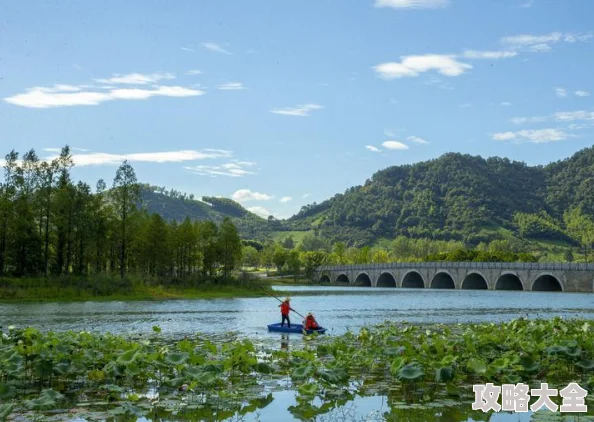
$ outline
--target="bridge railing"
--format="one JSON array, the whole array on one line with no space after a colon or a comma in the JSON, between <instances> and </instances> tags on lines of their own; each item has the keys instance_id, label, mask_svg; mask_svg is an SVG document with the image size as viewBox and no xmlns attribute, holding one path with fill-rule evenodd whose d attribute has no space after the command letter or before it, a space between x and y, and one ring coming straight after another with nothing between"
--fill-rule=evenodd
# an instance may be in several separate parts
<instances>
[{"instance_id":1,"label":"bridge railing","mask_svg":"<svg viewBox=\"0 0 594 422\"><path fill-rule=\"evenodd\" d=\"M438 261L436 262L403 262L397 263L336 265L324 266L318 267L317 271L351 271L381 269L387 270L394 269L426 268L431 269L453 269L457 268L472 269L495 269L518 270L559 271L594 271L594 264L576 263L533 263L503 262L460 262Z\"/></svg>"}]
</instances>

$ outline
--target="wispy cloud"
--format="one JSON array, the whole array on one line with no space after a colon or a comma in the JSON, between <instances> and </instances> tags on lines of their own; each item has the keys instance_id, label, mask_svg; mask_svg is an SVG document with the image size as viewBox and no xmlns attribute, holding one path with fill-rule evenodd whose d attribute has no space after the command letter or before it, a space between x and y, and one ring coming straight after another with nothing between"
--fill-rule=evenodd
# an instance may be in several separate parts
<instances>
[{"instance_id":1,"label":"wispy cloud","mask_svg":"<svg viewBox=\"0 0 594 422\"><path fill-rule=\"evenodd\" d=\"M364 147L372 152L381 152L381 150L375 147L370 145L367 145Z\"/></svg>"},{"instance_id":2,"label":"wispy cloud","mask_svg":"<svg viewBox=\"0 0 594 422\"><path fill-rule=\"evenodd\" d=\"M422 145L429 144L429 142L422 138L415 136L410 136L406 139L414 143L420 144Z\"/></svg>"},{"instance_id":3,"label":"wispy cloud","mask_svg":"<svg viewBox=\"0 0 594 422\"><path fill-rule=\"evenodd\" d=\"M255 192L248 189L239 189L232 195L232 199L238 202L257 201L262 201L269 200L273 198L273 196L263 193Z\"/></svg>"},{"instance_id":4,"label":"wispy cloud","mask_svg":"<svg viewBox=\"0 0 594 422\"><path fill-rule=\"evenodd\" d=\"M485 51L469 50L465 50L462 55L464 58L473 59L499 59L515 57L518 53L515 51Z\"/></svg>"},{"instance_id":5,"label":"wispy cloud","mask_svg":"<svg viewBox=\"0 0 594 422\"><path fill-rule=\"evenodd\" d=\"M278 201L281 203L287 203L291 201L292 201L292 197L286 196L284 197L283 197Z\"/></svg>"},{"instance_id":6,"label":"wispy cloud","mask_svg":"<svg viewBox=\"0 0 594 422\"><path fill-rule=\"evenodd\" d=\"M193 75L199 75L203 73L202 71L198 70L188 70L186 73L186 75L192 76Z\"/></svg>"},{"instance_id":7,"label":"wispy cloud","mask_svg":"<svg viewBox=\"0 0 594 422\"><path fill-rule=\"evenodd\" d=\"M386 141L382 143L383 147L390 150L405 150L409 149L408 145L398 141Z\"/></svg>"},{"instance_id":8,"label":"wispy cloud","mask_svg":"<svg viewBox=\"0 0 594 422\"><path fill-rule=\"evenodd\" d=\"M562 112L558 112L554 114L554 118L558 121L564 121L589 120L594 120L594 112L579 110L580 111Z\"/></svg>"},{"instance_id":9,"label":"wispy cloud","mask_svg":"<svg viewBox=\"0 0 594 422\"><path fill-rule=\"evenodd\" d=\"M224 48L220 45L216 43L210 42L206 42L202 44L203 47L211 51L224 54L231 55L232 53Z\"/></svg>"},{"instance_id":10,"label":"wispy cloud","mask_svg":"<svg viewBox=\"0 0 594 422\"><path fill-rule=\"evenodd\" d=\"M375 0L375 7L381 8L385 7L397 9L406 8L416 9L427 8L442 8L446 7L450 5L450 0Z\"/></svg>"},{"instance_id":11,"label":"wispy cloud","mask_svg":"<svg viewBox=\"0 0 594 422\"><path fill-rule=\"evenodd\" d=\"M461 75L467 70L472 69L472 65L457 61L454 56L450 55L429 54L425 55L401 56L401 62L389 62L380 64L372 68L384 79L391 79L407 77L416 77L425 72L433 70L443 75L452 77Z\"/></svg>"},{"instance_id":12,"label":"wispy cloud","mask_svg":"<svg viewBox=\"0 0 594 422\"><path fill-rule=\"evenodd\" d=\"M241 90L246 89L241 82L228 82L228 83L222 84L218 86L219 91L220 90Z\"/></svg>"},{"instance_id":13,"label":"wispy cloud","mask_svg":"<svg viewBox=\"0 0 594 422\"><path fill-rule=\"evenodd\" d=\"M383 131L384 135L388 137L394 137L397 135L391 130L387 129Z\"/></svg>"},{"instance_id":14,"label":"wispy cloud","mask_svg":"<svg viewBox=\"0 0 594 422\"><path fill-rule=\"evenodd\" d=\"M99 152L77 153L72 154L73 160L76 166L111 165L119 165L125 160L132 162L161 163L165 163L191 161L221 158L227 158L232 156L232 152L226 150L206 149L201 151L193 150L186 150L136 153L122 154L115 154ZM48 162L58 157L58 155L53 155L46 158ZM50 152L58 153L55 149L46 149ZM77 150L84 151L82 149Z\"/></svg>"},{"instance_id":15,"label":"wispy cloud","mask_svg":"<svg viewBox=\"0 0 594 422\"><path fill-rule=\"evenodd\" d=\"M112 84L106 86L80 85L76 86L64 84L56 85L49 87L34 87L26 89L24 93L18 94L2 99L6 102L14 105L31 108L44 108L97 105L105 102L117 100L145 100L156 96L171 97L188 97L204 95L204 91L188 87L164 85L151 85L151 87L119 87L113 85L139 85L152 84L164 79L172 79L176 77L172 74L167 73L141 74L136 73L125 75L119 75L106 79L96 79L97 82Z\"/></svg>"},{"instance_id":16,"label":"wispy cloud","mask_svg":"<svg viewBox=\"0 0 594 422\"><path fill-rule=\"evenodd\" d=\"M309 197L310 196L312 195L309 193L304 193L302 196L303 199L305 199Z\"/></svg>"},{"instance_id":17,"label":"wispy cloud","mask_svg":"<svg viewBox=\"0 0 594 422\"><path fill-rule=\"evenodd\" d=\"M192 48L183 46L181 46L180 49L187 52L195 52L196 50Z\"/></svg>"},{"instance_id":18,"label":"wispy cloud","mask_svg":"<svg viewBox=\"0 0 594 422\"><path fill-rule=\"evenodd\" d=\"M578 90L577 92L576 90L574 94L579 97L585 97L590 96L590 93L586 91Z\"/></svg>"},{"instance_id":19,"label":"wispy cloud","mask_svg":"<svg viewBox=\"0 0 594 422\"><path fill-rule=\"evenodd\" d=\"M524 34L512 36L508 36L501 39L502 43L507 45L516 50L525 50L533 52L546 52L552 49L551 45L564 42L568 43L583 42L587 41L594 36L590 33L582 34L569 33L553 32L553 33L542 35Z\"/></svg>"},{"instance_id":20,"label":"wispy cloud","mask_svg":"<svg viewBox=\"0 0 594 422\"><path fill-rule=\"evenodd\" d=\"M241 177L248 175L255 174L254 172L246 170L246 168L250 168L256 165L256 163L236 160L231 160L233 161L220 165L212 165L214 166L207 165L187 166L183 168L193 174L214 177L220 176L235 177Z\"/></svg>"},{"instance_id":21,"label":"wispy cloud","mask_svg":"<svg viewBox=\"0 0 594 422\"><path fill-rule=\"evenodd\" d=\"M511 106L512 104L512 103L505 101L503 102L501 102L500 105L503 106Z\"/></svg>"},{"instance_id":22,"label":"wispy cloud","mask_svg":"<svg viewBox=\"0 0 594 422\"><path fill-rule=\"evenodd\" d=\"M529 8L534 4L534 0L526 0L528 1L523 1L520 5L520 7L525 8Z\"/></svg>"},{"instance_id":23,"label":"wispy cloud","mask_svg":"<svg viewBox=\"0 0 594 422\"><path fill-rule=\"evenodd\" d=\"M168 80L175 79L175 74L170 73L157 72L159 73L147 74L134 73L123 75L116 74L110 78L95 79L96 82L110 84L130 84L134 85L153 84L158 82L161 80Z\"/></svg>"},{"instance_id":24,"label":"wispy cloud","mask_svg":"<svg viewBox=\"0 0 594 422\"><path fill-rule=\"evenodd\" d=\"M295 107L291 108L287 108L275 109L270 110L271 113L284 115L295 116L303 116L301 117L309 116L310 112L314 110L322 109L323 106L316 104L305 104L303 105L299 105Z\"/></svg>"},{"instance_id":25,"label":"wispy cloud","mask_svg":"<svg viewBox=\"0 0 594 422\"><path fill-rule=\"evenodd\" d=\"M558 87L556 89L555 87L555 92L558 97L562 98L567 96L567 92L566 89Z\"/></svg>"},{"instance_id":26,"label":"wispy cloud","mask_svg":"<svg viewBox=\"0 0 594 422\"><path fill-rule=\"evenodd\" d=\"M574 111L563 111L554 113L549 116L516 117L511 120L511 122L517 124L530 123L550 121L565 122L580 120L594 120L594 112L590 111L582 110L578 110Z\"/></svg>"},{"instance_id":27,"label":"wispy cloud","mask_svg":"<svg viewBox=\"0 0 594 422\"><path fill-rule=\"evenodd\" d=\"M261 206L253 206L255 207L251 207L247 208L247 210L263 218L266 218L272 215L270 211L265 208Z\"/></svg>"},{"instance_id":28,"label":"wispy cloud","mask_svg":"<svg viewBox=\"0 0 594 422\"><path fill-rule=\"evenodd\" d=\"M538 122L542 122L547 120L547 118L543 116L535 116L533 117L515 117L510 120L512 123L516 124L531 123Z\"/></svg>"},{"instance_id":29,"label":"wispy cloud","mask_svg":"<svg viewBox=\"0 0 594 422\"><path fill-rule=\"evenodd\" d=\"M559 129L553 128L546 129L528 130L523 130L515 132L502 132L493 134L491 139L498 141L503 141L512 140L520 142L545 143L564 140L572 136Z\"/></svg>"}]
</instances>

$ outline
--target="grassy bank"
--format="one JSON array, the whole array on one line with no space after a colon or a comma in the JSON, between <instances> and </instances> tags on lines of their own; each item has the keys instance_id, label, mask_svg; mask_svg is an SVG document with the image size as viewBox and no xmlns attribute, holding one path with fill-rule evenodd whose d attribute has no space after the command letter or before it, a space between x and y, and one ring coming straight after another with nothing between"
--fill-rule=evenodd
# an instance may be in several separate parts
<instances>
[{"instance_id":1,"label":"grassy bank","mask_svg":"<svg viewBox=\"0 0 594 422\"><path fill-rule=\"evenodd\" d=\"M125 301L146 300L205 299L243 297L255 297L264 296L269 288L267 283L253 280L239 280L223 282L158 279L143 280L136 277L122 279L115 277L87 277L31 278L23 279L7 278L0 279L0 302L35 302L68 301L104 301L121 300Z\"/></svg>"}]
</instances>

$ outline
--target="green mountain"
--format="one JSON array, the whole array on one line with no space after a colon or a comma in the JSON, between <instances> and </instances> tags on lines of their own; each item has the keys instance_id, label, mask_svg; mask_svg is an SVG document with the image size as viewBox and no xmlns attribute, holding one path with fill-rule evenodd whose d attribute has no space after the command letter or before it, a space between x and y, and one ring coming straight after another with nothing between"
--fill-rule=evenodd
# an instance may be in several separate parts
<instances>
[{"instance_id":1,"label":"green mountain","mask_svg":"<svg viewBox=\"0 0 594 422\"><path fill-rule=\"evenodd\" d=\"M230 217L236 225L241 236L248 239L264 239L269 237L272 231L282 229L282 223L272 219L266 220L249 211L236 202L228 198L204 197L199 201L194 198L173 190L167 192L164 188L146 185L141 185L141 196L142 206L150 213L159 213L165 220L182 222L187 216L193 220L211 220L218 223L222 221L224 217Z\"/></svg>"},{"instance_id":2,"label":"green mountain","mask_svg":"<svg viewBox=\"0 0 594 422\"><path fill-rule=\"evenodd\" d=\"M342 240L354 245L370 244L380 238L391 238L399 235L448 240L462 240L472 245L502 237L502 231L509 231L518 236L527 234L532 237L553 240L568 240L561 227L564 212L573 207L581 206L584 213L594 216L594 148L587 148L567 159L544 166L532 166L502 158L484 158L450 152L436 159L411 165L395 166L376 172L363 186L354 187L320 204L305 207L287 222L294 230L313 228L320 235L331 240Z\"/></svg>"},{"instance_id":3,"label":"green mountain","mask_svg":"<svg viewBox=\"0 0 594 422\"><path fill-rule=\"evenodd\" d=\"M485 158L457 153L448 153L436 159L409 165L393 166L377 172L361 186L356 186L321 203L304 206L297 214L287 220L262 219L230 199L204 197L201 202L175 192L166 193L163 189L144 186L142 196L146 208L151 212L158 212L166 219L179 221L186 217L219 221L225 216L231 216L243 237L258 239L266 239L279 232L311 231L331 241L345 241L350 245L359 246L371 244L382 238L391 238L401 235L412 237L448 240L461 240L471 245L504 237L504 233L514 236L548 240L569 241L563 227L563 213L574 207L581 207L584 213L594 216L594 148L587 148L566 159L543 166L531 166L504 158Z\"/></svg>"}]
</instances>

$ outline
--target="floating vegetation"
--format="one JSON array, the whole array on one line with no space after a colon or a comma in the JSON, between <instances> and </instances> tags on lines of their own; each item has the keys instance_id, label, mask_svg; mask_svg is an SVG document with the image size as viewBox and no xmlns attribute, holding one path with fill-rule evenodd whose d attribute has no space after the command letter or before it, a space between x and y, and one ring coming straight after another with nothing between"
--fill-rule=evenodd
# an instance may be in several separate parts
<instances>
[{"instance_id":1,"label":"floating vegetation","mask_svg":"<svg viewBox=\"0 0 594 422\"><path fill-rule=\"evenodd\" d=\"M83 332L41 332L32 328L8 330L0 335L0 421L16 416L60 420L60 416L88 420L135 420L139 417L177 419L223 420L253 414L271 404L275 390L293 390L297 401L287 409L294 417L305 420L331 414L359 397L379 395L387 398L387 411L394 415L403 412L436 412L440 409L453 409L469 415L473 398L472 385L490 382L498 384L523 382L535 387L545 382L561 388L573 381L591 391L594 386L594 346L591 323L583 320L556 320L518 320L500 324L467 324L420 326L388 323L336 337L309 337L300 350L272 350L245 339L226 339L219 344L199 335L174 341L164 338L156 326L151 336L134 340L121 336Z\"/></svg>"}]
</instances>

